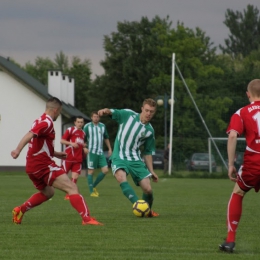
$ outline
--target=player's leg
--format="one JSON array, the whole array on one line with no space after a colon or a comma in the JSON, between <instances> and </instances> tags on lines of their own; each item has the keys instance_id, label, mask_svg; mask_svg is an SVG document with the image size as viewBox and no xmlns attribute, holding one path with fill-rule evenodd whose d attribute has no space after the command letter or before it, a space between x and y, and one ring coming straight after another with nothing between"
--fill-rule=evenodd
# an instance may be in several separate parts
<instances>
[{"instance_id":1,"label":"player's leg","mask_svg":"<svg viewBox=\"0 0 260 260\"><path fill-rule=\"evenodd\" d=\"M71 181L76 184L77 184L77 181L79 176L81 172L82 164L80 163L71 163L70 167L71 173ZM67 193L64 199L66 200L69 200L69 196Z\"/></svg>"},{"instance_id":2,"label":"player's leg","mask_svg":"<svg viewBox=\"0 0 260 260\"><path fill-rule=\"evenodd\" d=\"M66 173L67 175L71 170L72 172L73 163L69 161L63 160L62 162L62 166L64 170ZM69 196L67 193L64 198L64 200L69 200Z\"/></svg>"},{"instance_id":3,"label":"player's leg","mask_svg":"<svg viewBox=\"0 0 260 260\"><path fill-rule=\"evenodd\" d=\"M149 216L150 217L155 217L159 216L159 214L152 210L153 200L154 200L153 193L149 177L144 177L139 183L139 184L142 189L143 193L142 199L146 201L149 205L151 210Z\"/></svg>"},{"instance_id":4,"label":"player's leg","mask_svg":"<svg viewBox=\"0 0 260 260\"><path fill-rule=\"evenodd\" d=\"M78 163L73 163L72 167L71 168L71 181L75 183L76 185L78 180L78 179L82 169L82 164L77 162Z\"/></svg>"},{"instance_id":5,"label":"player's leg","mask_svg":"<svg viewBox=\"0 0 260 260\"><path fill-rule=\"evenodd\" d=\"M69 195L71 206L78 212L82 219L82 224L85 225L89 224L96 225L103 225L91 217L90 214L88 207L82 195L80 194L79 193L77 185L73 182L69 180L69 179L66 173L62 174L61 172L57 172L55 173L57 174L52 177L54 179L52 185L56 188L65 192Z\"/></svg>"},{"instance_id":6,"label":"player's leg","mask_svg":"<svg viewBox=\"0 0 260 260\"><path fill-rule=\"evenodd\" d=\"M99 158L99 163L98 167L102 168L101 169L101 171L98 175L94 183L93 184L93 188L94 194L95 192L98 196L99 194L96 188L98 184L102 181L108 172L108 168L106 159L104 155L100 155Z\"/></svg>"},{"instance_id":7,"label":"player's leg","mask_svg":"<svg viewBox=\"0 0 260 260\"><path fill-rule=\"evenodd\" d=\"M146 201L149 205L151 209L152 208L153 202L153 193L150 181L151 180L147 177L143 179L139 182L139 185L141 188L143 192L143 194L142 199Z\"/></svg>"},{"instance_id":8,"label":"player's leg","mask_svg":"<svg viewBox=\"0 0 260 260\"><path fill-rule=\"evenodd\" d=\"M87 159L87 163L88 173L87 178L90 194L90 196L94 197L98 197L98 196L93 190L93 179L94 169L97 169L98 165L98 155L92 153L88 153Z\"/></svg>"},{"instance_id":9,"label":"player's leg","mask_svg":"<svg viewBox=\"0 0 260 260\"><path fill-rule=\"evenodd\" d=\"M136 202L138 199L138 198L135 192L128 182L127 179L127 175L124 169L118 169L114 174L114 176L120 185L120 187L122 191L125 196L132 204Z\"/></svg>"},{"instance_id":10,"label":"player's leg","mask_svg":"<svg viewBox=\"0 0 260 260\"><path fill-rule=\"evenodd\" d=\"M235 246L236 231L237 231L238 226L242 213L242 203L244 196L247 193L241 189L237 183L235 185L228 204L227 213L227 229L228 227L227 237L225 241L220 246L219 244L219 249L227 252L232 253Z\"/></svg>"},{"instance_id":11,"label":"player's leg","mask_svg":"<svg viewBox=\"0 0 260 260\"><path fill-rule=\"evenodd\" d=\"M45 182L40 178L42 177L41 173L36 174L28 174L29 177L32 181L34 185L39 191L33 195L21 205L14 208L12 214L13 212L13 222L16 224L21 224L24 214L31 209L41 204L51 198L54 194L54 188L49 186L46 186Z\"/></svg>"},{"instance_id":12,"label":"player's leg","mask_svg":"<svg viewBox=\"0 0 260 260\"><path fill-rule=\"evenodd\" d=\"M150 181L151 174L148 170L144 163L141 161L135 161L137 162L133 162L129 165L130 169L130 172L133 179L133 180L137 186L140 186L143 192L143 194L142 198L149 204L150 208L151 209L153 204L154 196L153 198L153 193ZM150 217L160 216L159 215L159 214L151 210L150 212L149 218Z\"/></svg>"}]
</instances>

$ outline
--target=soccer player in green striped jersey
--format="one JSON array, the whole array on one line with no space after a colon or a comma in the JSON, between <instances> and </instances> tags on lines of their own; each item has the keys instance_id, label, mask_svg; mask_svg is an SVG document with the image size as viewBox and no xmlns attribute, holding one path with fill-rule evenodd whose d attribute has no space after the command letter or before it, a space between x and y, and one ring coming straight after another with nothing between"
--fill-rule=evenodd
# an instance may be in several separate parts
<instances>
[{"instance_id":1,"label":"soccer player in green striped jersey","mask_svg":"<svg viewBox=\"0 0 260 260\"><path fill-rule=\"evenodd\" d=\"M90 196L95 197L100 197L96 187L104 178L108 171L108 167L106 159L103 152L103 141L108 148L108 156L110 157L112 153L111 144L110 146L109 136L105 124L99 122L100 118L97 111L93 111L91 114L91 118L92 122L87 123L82 130L85 132L85 139L87 146L88 151L87 162L88 174L87 178L90 192ZM94 183L93 182L93 176L94 170L100 168L101 168L101 172L98 175Z\"/></svg>"},{"instance_id":2,"label":"soccer player in green striped jersey","mask_svg":"<svg viewBox=\"0 0 260 260\"><path fill-rule=\"evenodd\" d=\"M112 161L112 171L119 184L124 195L129 199L132 204L138 200L136 193L127 181L127 175L130 174L134 182L138 186L140 186L143 192L143 199L148 202L151 209L153 202L153 193L150 181L151 177L155 183L158 181L158 177L153 169L152 156L155 151L155 141L154 130L150 122L156 111L156 102L152 99L144 99L141 109L141 113L137 113L129 109L113 109L105 108L98 111L99 116L110 115L119 125L119 127L114 145L114 149L111 157ZM144 156L146 164L142 161L140 148L142 145L144 149ZM159 214L151 210L149 217L159 216Z\"/></svg>"}]
</instances>

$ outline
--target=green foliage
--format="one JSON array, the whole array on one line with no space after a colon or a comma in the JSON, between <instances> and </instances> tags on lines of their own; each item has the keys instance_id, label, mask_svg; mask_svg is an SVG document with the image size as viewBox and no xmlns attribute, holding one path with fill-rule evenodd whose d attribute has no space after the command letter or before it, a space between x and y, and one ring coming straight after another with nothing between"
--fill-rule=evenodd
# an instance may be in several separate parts
<instances>
[{"instance_id":1,"label":"green foliage","mask_svg":"<svg viewBox=\"0 0 260 260\"><path fill-rule=\"evenodd\" d=\"M48 85L48 70L55 69L56 69L55 63L49 58L47 58L37 57L35 60L35 64L30 63L32 62L27 62L25 65L24 70L39 81L46 86Z\"/></svg>"},{"instance_id":2,"label":"green foliage","mask_svg":"<svg viewBox=\"0 0 260 260\"><path fill-rule=\"evenodd\" d=\"M90 116L90 111L88 108L88 100L90 99L87 94L89 87L90 89L92 85L91 76L91 65L90 60L86 59L82 61L79 57L75 56L72 59L71 66L68 70L68 74L75 79L75 106L81 111L86 114Z\"/></svg>"},{"instance_id":3,"label":"green foliage","mask_svg":"<svg viewBox=\"0 0 260 260\"><path fill-rule=\"evenodd\" d=\"M86 59L82 61L79 57L73 56L71 60L71 64L69 64L69 60L67 56L61 51L55 56L54 62L49 58L45 58L37 57L34 64L29 63L31 62L26 63L24 68L27 72L38 80L43 84L47 86L48 82L48 70L54 69L61 70L64 74L68 74L69 76L74 78L75 82L75 106L81 111L87 114L91 112L88 110L87 101L87 92L91 85L92 84L91 79L91 65L90 60Z\"/></svg>"},{"instance_id":4,"label":"green foliage","mask_svg":"<svg viewBox=\"0 0 260 260\"><path fill-rule=\"evenodd\" d=\"M224 24L229 28L230 32L229 38L225 40L226 47L220 45L220 49L225 53L231 54L233 58L241 55L245 57L251 53L251 51L259 49L260 35L260 19L259 12L258 8L253 6L249 4L243 12L235 11L228 9L225 15L225 19Z\"/></svg>"},{"instance_id":5,"label":"green foliage","mask_svg":"<svg viewBox=\"0 0 260 260\"><path fill-rule=\"evenodd\" d=\"M138 218L133 215L129 201L123 196L117 183L110 172L99 187L100 198L93 198L89 196L85 177L79 177L78 185L89 206L91 214L104 223L104 226L82 226L80 217L71 206L69 202L64 200L64 193L57 190L52 200L48 201L26 213L22 225L14 225L11 220L11 212L14 207L20 204L36 191L25 173L19 174L1 172L0 195L2 199L0 206L1 214L0 228L1 232L0 241L1 245L0 256L1 260L18 259L32 260L37 259L49 260L92 259L99 260L103 259L124 260L138 259L149 260L170 260L174 259L183 260L191 259L196 260L210 259L214 260L231 259L259 259L260 255L259 242L259 235L256 228L259 222L258 217L259 208L255 206L260 200L253 191L248 193L244 200L243 213L237 233L236 250L233 255L224 254L218 250L218 246L226 235L226 211L227 205L233 185L228 179L211 179L161 178L153 187L155 199L153 209L161 214L157 219ZM142 196L140 189L133 186L138 196Z\"/></svg>"}]
</instances>

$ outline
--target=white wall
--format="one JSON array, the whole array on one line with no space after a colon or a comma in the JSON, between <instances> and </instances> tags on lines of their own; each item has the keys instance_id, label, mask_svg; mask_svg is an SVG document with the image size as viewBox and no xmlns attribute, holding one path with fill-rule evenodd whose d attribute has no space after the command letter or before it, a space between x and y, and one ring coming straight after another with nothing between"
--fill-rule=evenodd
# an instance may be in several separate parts
<instances>
[{"instance_id":1,"label":"white wall","mask_svg":"<svg viewBox=\"0 0 260 260\"><path fill-rule=\"evenodd\" d=\"M25 147L20 155L16 160L12 158L10 154L12 150L16 148L22 137L29 131L34 120L41 116L45 110L45 100L44 100L29 89L8 75L7 73L0 71L0 118L1 116L0 125L0 166L25 166L27 147ZM60 151L61 149L60 141L61 137L61 115L54 124L56 133L55 150ZM60 159L55 161L60 165Z\"/></svg>"}]
</instances>

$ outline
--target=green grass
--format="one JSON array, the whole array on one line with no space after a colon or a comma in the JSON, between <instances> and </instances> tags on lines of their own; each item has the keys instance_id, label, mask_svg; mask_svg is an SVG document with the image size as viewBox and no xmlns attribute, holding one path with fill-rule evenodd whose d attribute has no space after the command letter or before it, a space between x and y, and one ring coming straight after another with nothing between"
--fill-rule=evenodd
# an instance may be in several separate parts
<instances>
[{"instance_id":1,"label":"green grass","mask_svg":"<svg viewBox=\"0 0 260 260\"><path fill-rule=\"evenodd\" d=\"M35 190L30 181L25 174L13 173L1 173L0 192L1 201L0 206L1 213L0 230L0 259L24 259L28 260L35 259L57 260L82 259L101 259L124 260L142 259L146 260L199 259L260 259L259 217L260 213L259 204L259 199L252 190L244 200L244 211L237 234L237 247L234 254L224 254L218 250L218 245L226 235L225 221L227 204L233 185L228 179L161 178L159 183L153 185L155 199L153 208L160 213L160 217L151 219L135 217L132 213L131 205L123 195L115 179L109 174L99 186L100 198L93 198L89 196L85 177L79 177L78 185L90 208L92 215L105 224L105 226L82 226L80 217L71 206L69 202L63 200L64 194L57 190L53 199L26 213L22 225L14 225L11 220L11 212L13 208L26 200ZM137 193L141 198L141 190L136 188Z\"/></svg>"}]
</instances>

